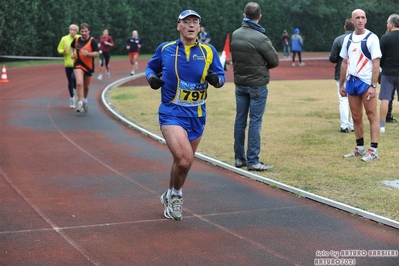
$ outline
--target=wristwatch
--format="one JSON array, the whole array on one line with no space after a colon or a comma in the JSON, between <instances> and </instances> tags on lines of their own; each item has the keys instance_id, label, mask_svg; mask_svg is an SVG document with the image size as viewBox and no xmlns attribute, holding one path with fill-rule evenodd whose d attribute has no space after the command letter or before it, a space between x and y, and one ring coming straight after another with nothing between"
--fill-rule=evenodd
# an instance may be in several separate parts
<instances>
[{"instance_id":1,"label":"wristwatch","mask_svg":"<svg viewBox=\"0 0 399 266\"><path fill-rule=\"evenodd\" d=\"M371 84L370 86L374 88L377 88L377 84Z\"/></svg>"}]
</instances>

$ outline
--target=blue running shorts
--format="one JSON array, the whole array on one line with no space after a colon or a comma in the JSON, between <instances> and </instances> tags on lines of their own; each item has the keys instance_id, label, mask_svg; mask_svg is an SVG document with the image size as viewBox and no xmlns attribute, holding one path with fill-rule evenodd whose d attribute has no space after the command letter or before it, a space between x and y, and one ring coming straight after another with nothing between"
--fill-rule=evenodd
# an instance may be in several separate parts
<instances>
[{"instance_id":1,"label":"blue running shorts","mask_svg":"<svg viewBox=\"0 0 399 266\"><path fill-rule=\"evenodd\" d=\"M206 119L205 117L178 117L171 115L167 114L159 113L159 123L161 127L164 125L176 125L180 126L185 129L188 135L189 142L190 141L192 141L202 136L202 135L204 131Z\"/></svg>"},{"instance_id":2,"label":"blue running shorts","mask_svg":"<svg viewBox=\"0 0 399 266\"><path fill-rule=\"evenodd\" d=\"M353 76L349 76L351 77L346 81L346 91L348 95L362 95L370 86L370 84L365 83L357 77Z\"/></svg>"}]
</instances>

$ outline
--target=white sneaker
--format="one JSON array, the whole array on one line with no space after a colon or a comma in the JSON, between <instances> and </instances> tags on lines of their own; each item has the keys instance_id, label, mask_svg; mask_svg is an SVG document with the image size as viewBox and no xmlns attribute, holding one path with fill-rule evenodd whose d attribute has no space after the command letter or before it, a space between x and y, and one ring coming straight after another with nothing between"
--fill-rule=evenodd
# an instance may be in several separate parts
<instances>
[{"instance_id":1,"label":"white sneaker","mask_svg":"<svg viewBox=\"0 0 399 266\"><path fill-rule=\"evenodd\" d=\"M102 74L100 74L97 79L100 81L102 80Z\"/></svg>"},{"instance_id":2,"label":"white sneaker","mask_svg":"<svg viewBox=\"0 0 399 266\"><path fill-rule=\"evenodd\" d=\"M135 73L135 71L131 71L130 75L134 75Z\"/></svg>"},{"instance_id":3,"label":"white sneaker","mask_svg":"<svg viewBox=\"0 0 399 266\"><path fill-rule=\"evenodd\" d=\"M107 72L106 75L107 78L110 78L110 72Z\"/></svg>"},{"instance_id":4,"label":"white sneaker","mask_svg":"<svg viewBox=\"0 0 399 266\"><path fill-rule=\"evenodd\" d=\"M379 152L375 149L370 148L367 152L367 154L363 157L360 159L365 162L370 162L376 160L380 159L379 158L378 153Z\"/></svg>"},{"instance_id":5,"label":"white sneaker","mask_svg":"<svg viewBox=\"0 0 399 266\"><path fill-rule=\"evenodd\" d=\"M76 110L76 112L81 112L82 113L86 111L83 109L83 103L82 102L78 102Z\"/></svg>"},{"instance_id":6,"label":"white sneaker","mask_svg":"<svg viewBox=\"0 0 399 266\"><path fill-rule=\"evenodd\" d=\"M264 171L274 168L274 165L268 165L261 162L258 163L254 165L248 166L247 167L248 171Z\"/></svg>"},{"instance_id":7,"label":"white sneaker","mask_svg":"<svg viewBox=\"0 0 399 266\"><path fill-rule=\"evenodd\" d=\"M166 210L168 216L175 220L179 221L183 219L182 208L183 202L183 198L180 196L171 194L169 199L168 200L168 206Z\"/></svg>"},{"instance_id":8,"label":"white sneaker","mask_svg":"<svg viewBox=\"0 0 399 266\"><path fill-rule=\"evenodd\" d=\"M360 150L356 147L354 151L348 154L346 154L342 157L347 158L359 156L364 156L366 155L366 151L364 150Z\"/></svg>"},{"instance_id":9,"label":"white sneaker","mask_svg":"<svg viewBox=\"0 0 399 266\"><path fill-rule=\"evenodd\" d=\"M72 109L76 108L76 104L75 97L71 97L73 98L70 98L70 108Z\"/></svg>"},{"instance_id":10,"label":"white sneaker","mask_svg":"<svg viewBox=\"0 0 399 266\"><path fill-rule=\"evenodd\" d=\"M87 102L83 102L83 106L82 106L84 111L87 112L88 112L89 107L88 109L88 103Z\"/></svg>"},{"instance_id":11,"label":"white sneaker","mask_svg":"<svg viewBox=\"0 0 399 266\"><path fill-rule=\"evenodd\" d=\"M385 127L380 127L380 133L385 133Z\"/></svg>"},{"instance_id":12,"label":"white sneaker","mask_svg":"<svg viewBox=\"0 0 399 266\"><path fill-rule=\"evenodd\" d=\"M300 66L305 66L305 63L302 62L301 64L300 62Z\"/></svg>"},{"instance_id":13,"label":"white sneaker","mask_svg":"<svg viewBox=\"0 0 399 266\"><path fill-rule=\"evenodd\" d=\"M295 63L292 63L292 66L295 67Z\"/></svg>"},{"instance_id":14,"label":"white sneaker","mask_svg":"<svg viewBox=\"0 0 399 266\"><path fill-rule=\"evenodd\" d=\"M164 217L170 219L172 219L172 217L168 214L167 209L168 209L169 201L167 195L167 191L163 193L160 198L162 205L163 203L164 209Z\"/></svg>"}]
</instances>

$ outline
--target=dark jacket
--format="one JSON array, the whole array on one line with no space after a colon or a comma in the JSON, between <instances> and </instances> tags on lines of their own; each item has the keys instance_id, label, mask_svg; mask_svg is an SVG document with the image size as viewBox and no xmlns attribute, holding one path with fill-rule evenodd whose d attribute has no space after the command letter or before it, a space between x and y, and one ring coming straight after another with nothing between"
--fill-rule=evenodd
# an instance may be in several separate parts
<instances>
[{"instance_id":1,"label":"dark jacket","mask_svg":"<svg viewBox=\"0 0 399 266\"><path fill-rule=\"evenodd\" d=\"M281 41L282 47L287 46L289 46L290 38L291 37L287 34L285 35L283 34L281 38Z\"/></svg>"},{"instance_id":2,"label":"dark jacket","mask_svg":"<svg viewBox=\"0 0 399 266\"><path fill-rule=\"evenodd\" d=\"M278 66L279 62L278 54L267 36L260 32L251 28L248 23L243 22L241 27L233 32L231 43L231 49L234 72L234 84L241 86L264 86L268 84L270 80L269 70Z\"/></svg>"},{"instance_id":3,"label":"dark jacket","mask_svg":"<svg viewBox=\"0 0 399 266\"><path fill-rule=\"evenodd\" d=\"M353 32L354 31L346 31L345 33L335 38L334 42L333 43L329 57L329 61L332 63L336 63L335 70L335 80L339 80L340 78L340 73L341 65L343 60L344 59L339 56L342 46L345 36Z\"/></svg>"},{"instance_id":4,"label":"dark jacket","mask_svg":"<svg viewBox=\"0 0 399 266\"><path fill-rule=\"evenodd\" d=\"M399 39L399 31L395 30L385 34L381 37L380 42L380 47L382 55L380 62L380 66L382 69L381 75L388 76L399 76L399 45L398 47Z\"/></svg>"}]
</instances>

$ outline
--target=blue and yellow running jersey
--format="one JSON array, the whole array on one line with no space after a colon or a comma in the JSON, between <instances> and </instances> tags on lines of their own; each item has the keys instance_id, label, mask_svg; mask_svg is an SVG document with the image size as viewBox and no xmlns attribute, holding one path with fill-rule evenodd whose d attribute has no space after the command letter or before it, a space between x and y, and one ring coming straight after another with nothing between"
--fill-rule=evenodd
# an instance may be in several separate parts
<instances>
[{"instance_id":1,"label":"blue and yellow running jersey","mask_svg":"<svg viewBox=\"0 0 399 266\"><path fill-rule=\"evenodd\" d=\"M169 114L180 117L202 117L206 115L205 101L207 96L208 82L204 79L211 71L218 75L222 85L225 83L224 70L216 50L212 45L198 42L190 46L186 46L179 40L170 42L165 42L159 45L154 55L148 63L146 70L146 76L147 80L152 75L162 74L162 79L165 83L161 89L161 102L158 113Z\"/></svg>"}]
</instances>

